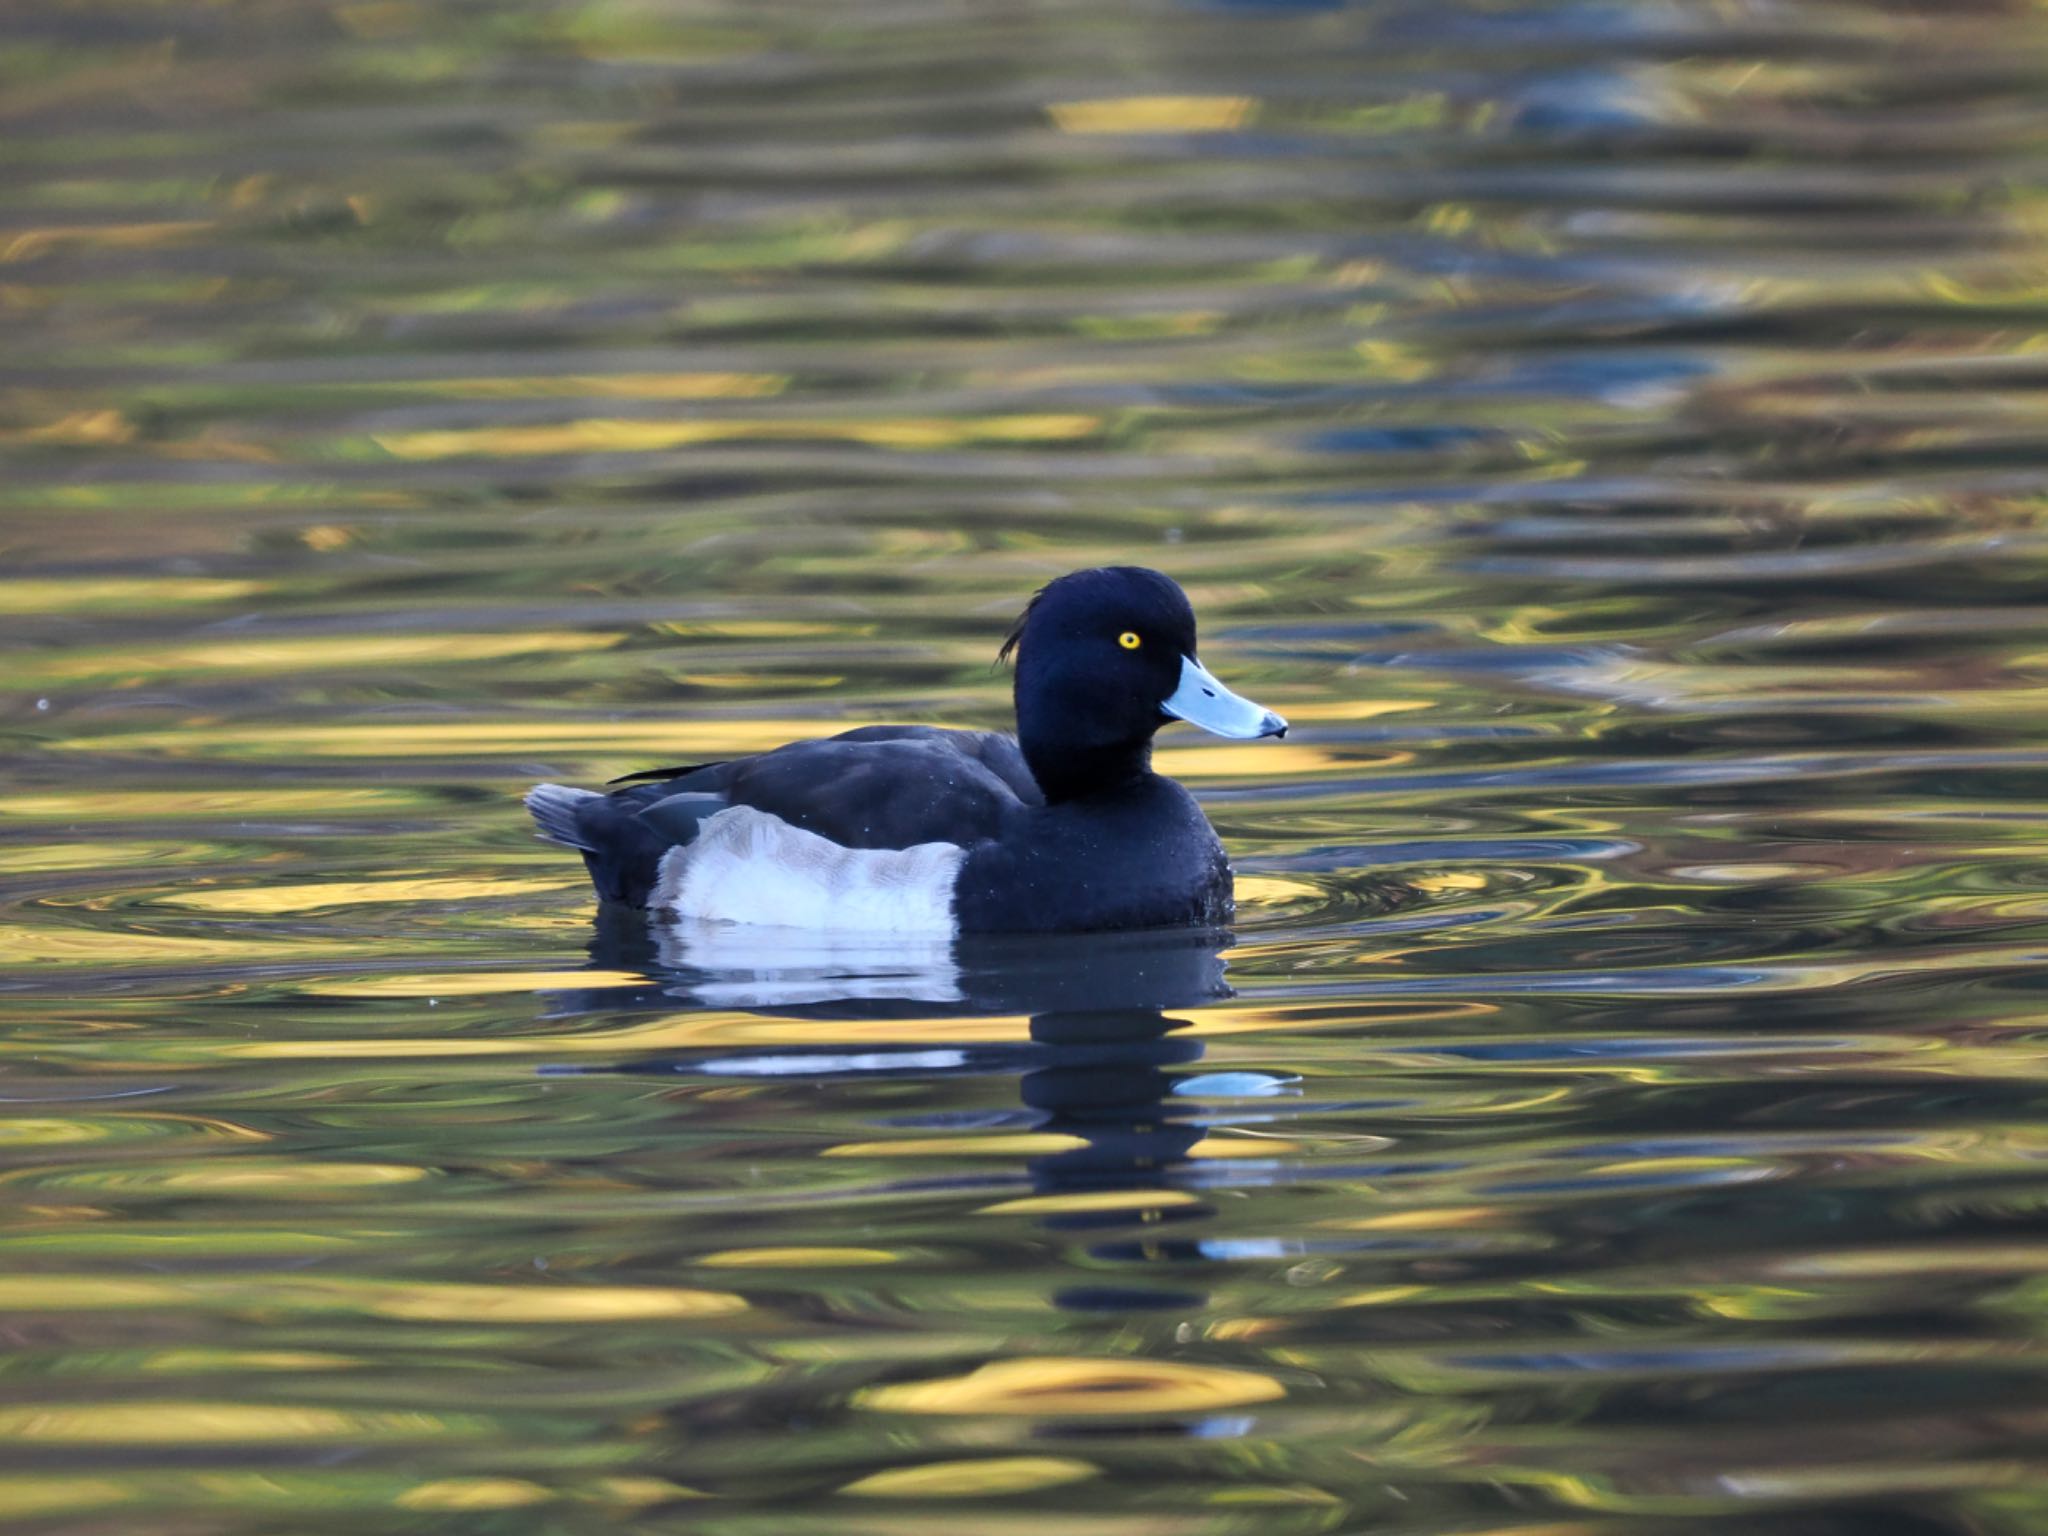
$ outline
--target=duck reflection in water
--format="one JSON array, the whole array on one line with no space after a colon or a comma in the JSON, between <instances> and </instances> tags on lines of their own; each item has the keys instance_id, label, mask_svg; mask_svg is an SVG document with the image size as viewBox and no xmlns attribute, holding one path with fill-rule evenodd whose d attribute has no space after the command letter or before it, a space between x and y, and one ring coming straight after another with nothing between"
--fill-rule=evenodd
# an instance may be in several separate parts
<instances>
[{"instance_id":1,"label":"duck reflection in water","mask_svg":"<svg viewBox=\"0 0 2048 1536\"><path fill-rule=\"evenodd\" d=\"M1145 1240L1119 1242L1107 1258L1199 1259L1199 1245L1171 1241L1161 1229L1210 1216L1189 1151L1208 1134L1206 1113L1175 1093L1195 1075L1174 1071L1200 1062L1205 1047L1170 1010L1212 1004L1231 997L1222 954L1232 936L1217 929L1021 938L988 936L923 947L836 942L815 934L646 923L634 914L603 912L590 952L598 967L645 973L647 987L551 993L557 1011L675 1010L679 1004L819 1022L820 1045L778 1045L754 1054L724 1049L644 1059L611 1070L629 1074L730 1078L1017 1075L1024 1114L1017 1128L1060 1137L1064 1145L1023 1165L1037 1219L1046 1230L1124 1232L1142 1225ZM869 1033L851 1048L830 1024L1028 1014L1029 1042L877 1045ZM1061 1306L1094 1311L1199 1306L1202 1295L1142 1285L1078 1286L1053 1298ZM958 1116L922 1122L958 1128Z\"/></svg>"}]
</instances>

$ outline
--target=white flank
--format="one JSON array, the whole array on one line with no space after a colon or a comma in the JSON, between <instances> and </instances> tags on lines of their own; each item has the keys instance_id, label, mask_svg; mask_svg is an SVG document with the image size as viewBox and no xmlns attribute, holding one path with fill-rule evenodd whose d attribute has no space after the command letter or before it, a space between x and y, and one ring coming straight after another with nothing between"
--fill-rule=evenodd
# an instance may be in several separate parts
<instances>
[{"instance_id":1,"label":"white flank","mask_svg":"<svg viewBox=\"0 0 2048 1536\"><path fill-rule=\"evenodd\" d=\"M735 806L707 818L694 841L664 856L649 908L680 918L800 929L951 937L956 931L952 898L964 851L951 843L928 843L901 850L852 850L751 807Z\"/></svg>"}]
</instances>

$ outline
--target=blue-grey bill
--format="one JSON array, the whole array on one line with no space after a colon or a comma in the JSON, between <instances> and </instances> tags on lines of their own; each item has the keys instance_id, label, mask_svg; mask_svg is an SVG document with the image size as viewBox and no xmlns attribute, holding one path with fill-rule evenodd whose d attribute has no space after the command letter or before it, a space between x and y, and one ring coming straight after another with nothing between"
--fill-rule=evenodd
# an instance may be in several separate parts
<instances>
[{"instance_id":1,"label":"blue-grey bill","mask_svg":"<svg viewBox=\"0 0 2048 1536\"><path fill-rule=\"evenodd\" d=\"M1229 690L1192 657L1183 657L1180 680L1174 692L1162 704L1163 712L1226 738L1244 739L1283 735L1289 726L1283 717Z\"/></svg>"}]
</instances>

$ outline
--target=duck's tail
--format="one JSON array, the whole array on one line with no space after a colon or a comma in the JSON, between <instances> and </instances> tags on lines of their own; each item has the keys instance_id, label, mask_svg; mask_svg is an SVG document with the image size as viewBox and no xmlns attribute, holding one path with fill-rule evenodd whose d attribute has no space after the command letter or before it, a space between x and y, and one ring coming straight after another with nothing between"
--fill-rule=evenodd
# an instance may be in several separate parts
<instances>
[{"instance_id":1,"label":"duck's tail","mask_svg":"<svg viewBox=\"0 0 2048 1536\"><path fill-rule=\"evenodd\" d=\"M644 907L665 853L678 845L692 842L704 820L727 806L721 793L673 791L667 783L636 785L609 795L555 784L539 784L527 793L524 802L543 838L580 851L601 900Z\"/></svg>"},{"instance_id":2,"label":"duck's tail","mask_svg":"<svg viewBox=\"0 0 2048 1536\"><path fill-rule=\"evenodd\" d=\"M587 802L604 798L592 791L546 783L535 786L523 800L543 838L586 852L595 851L596 844L579 823L578 812Z\"/></svg>"}]
</instances>

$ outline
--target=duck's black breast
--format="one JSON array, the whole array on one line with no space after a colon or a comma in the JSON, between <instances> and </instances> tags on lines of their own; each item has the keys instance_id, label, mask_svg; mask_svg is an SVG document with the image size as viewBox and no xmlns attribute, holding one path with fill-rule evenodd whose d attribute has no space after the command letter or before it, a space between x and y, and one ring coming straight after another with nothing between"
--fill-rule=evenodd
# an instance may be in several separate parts
<instances>
[{"instance_id":1,"label":"duck's black breast","mask_svg":"<svg viewBox=\"0 0 2048 1536\"><path fill-rule=\"evenodd\" d=\"M1148 774L1111 792L1033 809L1017 820L1012 834L971 848L955 887L955 913L961 932L1067 932L1225 923L1232 911L1232 877L1225 852L1197 803L1171 779Z\"/></svg>"}]
</instances>

